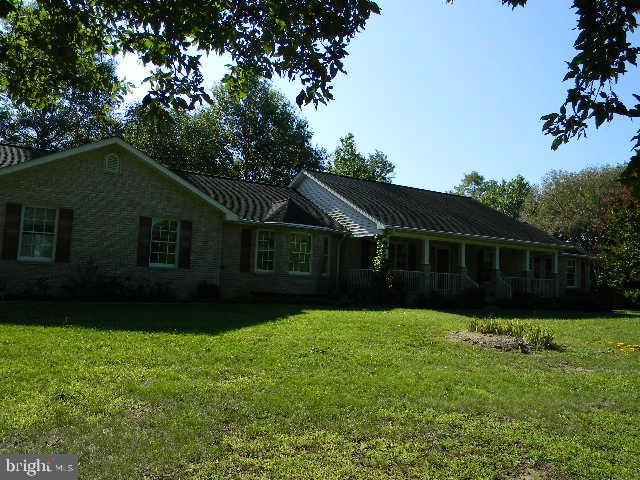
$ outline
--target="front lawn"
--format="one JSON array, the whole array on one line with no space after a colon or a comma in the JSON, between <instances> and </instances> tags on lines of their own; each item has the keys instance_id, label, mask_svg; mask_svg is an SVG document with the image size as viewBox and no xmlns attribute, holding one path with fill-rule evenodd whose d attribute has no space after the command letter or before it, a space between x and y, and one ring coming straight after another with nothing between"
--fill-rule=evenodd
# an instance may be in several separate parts
<instances>
[{"instance_id":1,"label":"front lawn","mask_svg":"<svg viewBox=\"0 0 640 480\"><path fill-rule=\"evenodd\" d=\"M517 479L528 469L532 478L565 479L638 479L640 459L640 353L619 351L615 343L640 344L640 314L625 312L607 315L529 316L531 321L553 329L564 350L534 353L502 352L447 340L448 332L467 328L470 316L427 310L339 310L273 305L164 305L0 304L0 453L78 453L81 479L261 478L338 479L356 478Z\"/></svg>"}]
</instances>

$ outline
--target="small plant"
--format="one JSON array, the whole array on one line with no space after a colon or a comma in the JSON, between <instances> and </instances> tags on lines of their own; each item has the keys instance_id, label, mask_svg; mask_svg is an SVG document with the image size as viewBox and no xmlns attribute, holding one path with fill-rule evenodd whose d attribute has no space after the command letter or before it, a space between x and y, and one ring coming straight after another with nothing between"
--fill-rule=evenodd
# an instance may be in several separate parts
<instances>
[{"instance_id":1,"label":"small plant","mask_svg":"<svg viewBox=\"0 0 640 480\"><path fill-rule=\"evenodd\" d=\"M523 336L523 340L528 344L541 348L550 349L555 348L554 337L553 332L549 329L543 327L531 325L529 330L525 332Z\"/></svg>"},{"instance_id":2,"label":"small plant","mask_svg":"<svg viewBox=\"0 0 640 480\"><path fill-rule=\"evenodd\" d=\"M487 334L505 335L518 338L522 338L525 343L536 348L540 348L551 349L556 347L554 340L554 334L550 329L527 323L516 320L503 320L491 319L483 320L475 318L469 322L469 331Z\"/></svg>"}]
</instances>

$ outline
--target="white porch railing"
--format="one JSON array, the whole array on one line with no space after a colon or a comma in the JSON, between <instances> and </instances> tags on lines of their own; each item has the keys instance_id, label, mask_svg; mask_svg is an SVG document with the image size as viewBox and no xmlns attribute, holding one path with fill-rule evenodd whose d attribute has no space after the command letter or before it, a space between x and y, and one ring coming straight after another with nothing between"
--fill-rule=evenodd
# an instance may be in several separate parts
<instances>
[{"instance_id":1,"label":"white porch railing","mask_svg":"<svg viewBox=\"0 0 640 480\"><path fill-rule=\"evenodd\" d=\"M369 288L373 286L373 282L374 274L373 270L369 269L354 269L344 272L346 273L345 277L348 288Z\"/></svg>"},{"instance_id":2,"label":"white porch railing","mask_svg":"<svg viewBox=\"0 0 640 480\"><path fill-rule=\"evenodd\" d=\"M515 292L527 292L527 278L520 276L503 276L503 279L510 289L512 293Z\"/></svg>"},{"instance_id":3,"label":"white porch railing","mask_svg":"<svg viewBox=\"0 0 640 480\"><path fill-rule=\"evenodd\" d=\"M435 291L442 294L454 294L460 291L464 288L466 282L462 274L454 273L431 272L428 277L428 289Z\"/></svg>"},{"instance_id":4,"label":"white porch railing","mask_svg":"<svg viewBox=\"0 0 640 480\"><path fill-rule=\"evenodd\" d=\"M419 271L394 270L392 273L395 280L399 280L407 290L412 290L412 291L424 289L425 281L425 275L423 272Z\"/></svg>"},{"instance_id":5,"label":"white porch railing","mask_svg":"<svg viewBox=\"0 0 640 480\"><path fill-rule=\"evenodd\" d=\"M510 289L512 293L515 292L525 292L529 291L536 296L543 298L551 298L555 296L555 279L540 279L532 278L530 281L530 287L527 287L528 278L520 276L505 276L503 279Z\"/></svg>"},{"instance_id":6,"label":"white porch railing","mask_svg":"<svg viewBox=\"0 0 640 480\"><path fill-rule=\"evenodd\" d=\"M420 271L398 270L392 270L394 282L399 283L406 289L412 291L426 290L435 291L444 295L451 295L459 292L467 288L478 288L478 284L466 274L458 273L433 272L426 274ZM348 288L370 288L374 286L374 272L370 269L353 269L345 272L345 278Z\"/></svg>"},{"instance_id":7,"label":"white porch railing","mask_svg":"<svg viewBox=\"0 0 640 480\"><path fill-rule=\"evenodd\" d=\"M539 279L535 278L531 280L531 289L532 293L542 298L551 298L555 296L555 287L556 279Z\"/></svg>"}]
</instances>

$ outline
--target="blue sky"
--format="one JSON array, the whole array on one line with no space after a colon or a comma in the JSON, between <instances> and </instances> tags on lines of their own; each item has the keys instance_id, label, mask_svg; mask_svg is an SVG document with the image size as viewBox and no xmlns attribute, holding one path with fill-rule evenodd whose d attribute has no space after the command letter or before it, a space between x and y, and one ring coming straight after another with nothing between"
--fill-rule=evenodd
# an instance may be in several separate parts
<instances>
[{"instance_id":1,"label":"blue sky","mask_svg":"<svg viewBox=\"0 0 640 480\"><path fill-rule=\"evenodd\" d=\"M472 1L458 0L451 6L442 0L381 1L382 15L373 17L352 43L346 64L347 74L334 81L335 100L326 106L308 106L301 109L315 133L315 142L332 151L339 137L349 131L353 132L362 150L367 152L379 149L385 152L396 165L395 183L447 191L468 171L476 170L490 178L510 178L520 173L535 183L550 169L578 170L586 166L621 163L629 158L630 139L634 134L634 123L623 118L598 130L591 130L588 138L565 145L555 152L550 151L551 138L541 134L540 116L558 109L564 97L567 85L560 82L566 71L564 62L573 56L575 16L566 2L555 0L531 1L527 7L514 10L501 5L500 0ZM228 58L208 58L204 64L206 83L211 85L223 75ZM136 83L144 76L144 70L131 59L125 59L120 71ZM300 86L277 79L275 84L293 101ZM630 93L623 83L622 93Z\"/></svg>"}]
</instances>

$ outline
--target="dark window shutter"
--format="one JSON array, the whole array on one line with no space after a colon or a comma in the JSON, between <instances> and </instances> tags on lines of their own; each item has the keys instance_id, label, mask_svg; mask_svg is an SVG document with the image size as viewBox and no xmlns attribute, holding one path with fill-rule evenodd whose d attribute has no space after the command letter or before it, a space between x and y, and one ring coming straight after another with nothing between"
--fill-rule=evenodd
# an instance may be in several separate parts
<instances>
[{"instance_id":1,"label":"dark window shutter","mask_svg":"<svg viewBox=\"0 0 640 480\"><path fill-rule=\"evenodd\" d=\"M248 229L243 229L241 233L240 258L240 272L249 272L251 269L251 257L252 235L252 230Z\"/></svg>"},{"instance_id":2,"label":"dark window shutter","mask_svg":"<svg viewBox=\"0 0 640 480\"><path fill-rule=\"evenodd\" d=\"M150 248L151 226L153 220L149 217L139 217L139 224L138 241L137 250L137 266L149 266Z\"/></svg>"},{"instance_id":3,"label":"dark window shutter","mask_svg":"<svg viewBox=\"0 0 640 480\"><path fill-rule=\"evenodd\" d=\"M411 242L408 246L408 269L412 271L418 270L417 269L418 258L417 252L417 248L416 244L412 243Z\"/></svg>"},{"instance_id":4,"label":"dark window shutter","mask_svg":"<svg viewBox=\"0 0 640 480\"><path fill-rule=\"evenodd\" d=\"M7 203L6 206L5 222L2 249L2 260L17 260L18 252L19 235L21 212L21 204Z\"/></svg>"},{"instance_id":5,"label":"dark window shutter","mask_svg":"<svg viewBox=\"0 0 640 480\"><path fill-rule=\"evenodd\" d=\"M55 260L56 262L67 263L70 261L71 240L72 235L73 209L60 209L58 215L58 225Z\"/></svg>"},{"instance_id":6,"label":"dark window shutter","mask_svg":"<svg viewBox=\"0 0 640 480\"><path fill-rule=\"evenodd\" d=\"M187 269L191 266L190 260L191 260L192 232L192 222L184 220L180 222L179 250L180 248L179 257L179 267Z\"/></svg>"}]
</instances>

